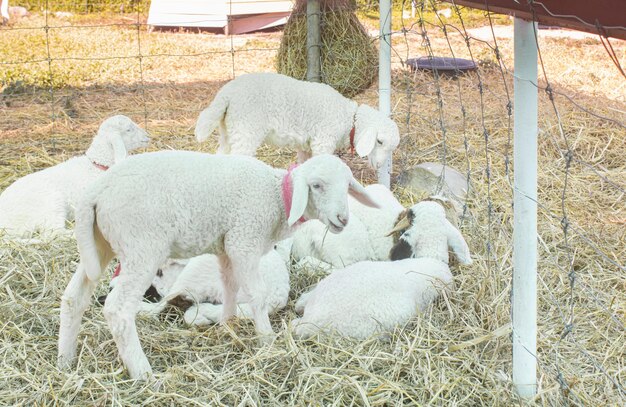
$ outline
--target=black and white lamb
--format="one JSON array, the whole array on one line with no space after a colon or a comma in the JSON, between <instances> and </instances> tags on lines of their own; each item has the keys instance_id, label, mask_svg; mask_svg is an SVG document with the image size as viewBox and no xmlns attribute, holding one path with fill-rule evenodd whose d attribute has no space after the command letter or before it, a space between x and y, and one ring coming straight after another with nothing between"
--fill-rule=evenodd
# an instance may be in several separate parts
<instances>
[{"instance_id":1,"label":"black and white lamb","mask_svg":"<svg viewBox=\"0 0 626 407\"><path fill-rule=\"evenodd\" d=\"M452 276L448 264L448 247L452 248L461 264L471 264L469 249L461 234L446 218L443 207L436 202L426 201L414 205L409 211L412 224L402 235L392 252L406 251L397 247L409 247L411 258L394 261L369 261L356 263L345 268L336 270L317 284L313 290L302 295L296 305L296 312L303 313L302 317L291 322L296 337L305 338L321 332L337 332L343 335L359 339L365 339L376 333L389 331L408 322L418 312L423 312L439 294L440 290L448 288L452 285Z\"/></svg>"}]
</instances>

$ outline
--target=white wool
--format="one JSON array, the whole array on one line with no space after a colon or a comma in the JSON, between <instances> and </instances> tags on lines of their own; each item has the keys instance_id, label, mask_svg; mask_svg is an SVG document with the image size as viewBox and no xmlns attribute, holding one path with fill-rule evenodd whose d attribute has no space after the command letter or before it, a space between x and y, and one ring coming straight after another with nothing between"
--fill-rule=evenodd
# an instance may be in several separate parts
<instances>
[{"instance_id":1,"label":"white wool","mask_svg":"<svg viewBox=\"0 0 626 407\"><path fill-rule=\"evenodd\" d=\"M399 132L396 123L377 110L365 105L360 105L344 97L329 85L298 80L284 75L273 73L254 73L240 76L224 85L208 108L201 112L196 125L195 134L198 141L203 141L218 127L220 136L218 152L253 155L263 142L282 147L289 147L297 150L299 163L312 155L332 154L335 150L348 147L351 129L355 127L354 142L355 150L362 157L367 156L372 167L378 169L399 145Z\"/></svg>"},{"instance_id":2,"label":"white wool","mask_svg":"<svg viewBox=\"0 0 626 407\"><path fill-rule=\"evenodd\" d=\"M147 133L127 117L119 115L104 120L85 155L72 158L55 166L24 176L16 181L0 194L0 230L4 230L8 236L18 238L27 237L38 231L46 235L65 232L66 221L73 219L75 206L83 191L94 181L104 174L105 170L97 167L94 163L109 167L126 158L128 152L138 148L147 146L149 139Z\"/></svg>"},{"instance_id":3,"label":"white wool","mask_svg":"<svg viewBox=\"0 0 626 407\"><path fill-rule=\"evenodd\" d=\"M163 151L133 156L113 168L87 189L76 211L75 231L81 260L62 298L59 340L59 366L67 367L75 357L80 321L104 267L116 256L120 261L122 271L115 286L106 299L103 311L119 350L120 356L133 379L146 378L152 370L140 344L135 326L135 316L141 305L143 294L150 285L160 266L169 258L189 258L205 254L218 255L224 286L224 309L221 320L227 320L236 313L236 295L240 286L249 297L256 329L266 340L273 334L269 319L266 301L268 289L258 271L260 258L272 248L275 242L289 235L301 216L320 219L335 233L340 232L349 219L347 199L348 193L367 204L376 205L362 186L354 179L348 166L336 157L328 155L315 156L291 172L293 203L288 217L282 195L286 171L275 169L251 157L231 155L214 155L181 151Z\"/></svg>"},{"instance_id":4,"label":"white wool","mask_svg":"<svg viewBox=\"0 0 626 407\"><path fill-rule=\"evenodd\" d=\"M331 234L321 222L313 220L305 223L293 234L294 241L292 251L295 260L299 262L307 258L316 258L324 264L328 263L334 267L344 267L360 261L371 260L386 260L393 245L393 238L386 235L393 227L399 215L404 209L388 188L379 184L373 184L364 188L379 204L381 208L373 208L366 206L351 198L349 199L350 215L351 220L342 233L335 235ZM308 263L315 264L314 260Z\"/></svg>"},{"instance_id":5,"label":"white wool","mask_svg":"<svg viewBox=\"0 0 626 407\"><path fill-rule=\"evenodd\" d=\"M296 311L304 314L302 318L294 320L292 324L296 336L304 338L320 332L336 332L353 338L364 339L374 334L389 331L408 322L418 312L423 312L439 294L440 290L452 286L452 276L447 263L448 245L452 248L462 264L471 264L468 247L460 233L447 220L440 205L433 202L421 202L410 209L414 213L413 224L400 238L418 244L413 249L414 258L392 261L365 261L334 271L320 282L313 290L303 295L296 304ZM429 222L424 228L422 222Z\"/></svg>"},{"instance_id":6,"label":"white wool","mask_svg":"<svg viewBox=\"0 0 626 407\"><path fill-rule=\"evenodd\" d=\"M183 261L173 260L160 268L161 272L154 278L152 285L163 298L159 303L143 303L140 311L154 315L160 313L167 305L169 301L179 296L194 303L185 313L185 321L191 325L205 325L219 322L223 311L224 290L218 258L214 255L206 254ZM287 263L291 260L287 248L291 243L286 240L277 243L277 247L261 257L259 264L259 272L268 290L265 300L270 314L285 307L288 300L289 288L289 275ZM237 293L237 316L248 318L252 318L252 312L249 302L252 299L241 290Z\"/></svg>"},{"instance_id":7,"label":"white wool","mask_svg":"<svg viewBox=\"0 0 626 407\"><path fill-rule=\"evenodd\" d=\"M0 24L4 25L4 24L8 23L9 19L10 19L9 10L9 0L0 0Z\"/></svg>"}]
</instances>

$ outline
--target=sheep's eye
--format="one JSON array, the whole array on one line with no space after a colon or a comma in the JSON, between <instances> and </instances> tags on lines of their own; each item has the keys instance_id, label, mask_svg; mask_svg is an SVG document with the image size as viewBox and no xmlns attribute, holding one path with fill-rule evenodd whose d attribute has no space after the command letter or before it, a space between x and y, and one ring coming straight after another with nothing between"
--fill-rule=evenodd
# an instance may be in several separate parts
<instances>
[{"instance_id":1,"label":"sheep's eye","mask_svg":"<svg viewBox=\"0 0 626 407\"><path fill-rule=\"evenodd\" d=\"M316 189L320 189L321 188L321 184L319 183L313 183L312 186L312 188Z\"/></svg>"},{"instance_id":2,"label":"sheep's eye","mask_svg":"<svg viewBox=\"0 0 626 407\"><path fill-rule=\"evenodd\" d=\"M377 141L378 145L382 145L384 143L379 139L377 139Z\"/></svg>"}]
</instances>

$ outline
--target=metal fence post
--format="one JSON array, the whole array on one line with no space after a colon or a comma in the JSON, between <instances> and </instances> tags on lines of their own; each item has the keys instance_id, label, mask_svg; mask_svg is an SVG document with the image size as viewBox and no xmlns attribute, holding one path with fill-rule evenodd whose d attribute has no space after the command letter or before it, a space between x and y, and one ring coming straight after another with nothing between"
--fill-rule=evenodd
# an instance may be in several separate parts
<instances>
[{"instance_id":1,"label":"metal fence post","mask_svg":"<svg viewBox=\"0 0 626 407\"><path fill-rule=\"evenodd\" d=\"M513 259L514 263L512 292L513 360L513 382L517 392L523 398L531 398L536 394L537 388L536 372L537 366L536 348L537 336L537 139L538 129L537 46L534 30L534 23L515 17L514 26L514 231L513 235L514 245Z\"/></svg>"},{"instance_id":2,"label":"metal fence post","mask_svg":"<svg viewBox=\"0 0 626 407\"><path fill-rule=\"evenodd\" d=\"M307 0L307 7L307 68L306 77L307 81L316 82L321 82L321 59L320 55L321 47L320 18L320 4L319 0Z\"/></svg>"},{"instance_id":3,"label":"metal fence post","mask_svg":"<svg viewBox=\"0 0 626 407\"><path fill-rule=\"evenodd\" d=\"M385 115L389 116L391 112L391 14L391 0L380 0L379 7L380 21L379 74L379 110ZM392 159L391 155L378 171L378 182L390 188L390 179L392 164Z\"/></svg>"}]
</instances>

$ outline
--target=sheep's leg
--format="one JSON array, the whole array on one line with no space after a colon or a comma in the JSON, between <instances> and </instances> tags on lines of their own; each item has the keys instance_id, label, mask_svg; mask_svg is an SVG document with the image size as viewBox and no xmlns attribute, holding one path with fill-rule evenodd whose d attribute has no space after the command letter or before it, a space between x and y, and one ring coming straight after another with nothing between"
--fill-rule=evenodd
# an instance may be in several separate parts
<instances>
[{"instance_id":1,"label":"sheep's leg","mask_svg":"<svg viewBox=\"0 0 626 407\"><path fill-rule=\"evenodd\" d=\"M219 256L219 260L223 285L224 289L223 296L223 306L221 320L222 323L226 323L228 320L236 315L236 300L239 289L239 284L232 267L232 264L228 256Z\"/></svg>"},{"instance_id":2,"label":"sheep's leg","mask_svg":"<svg viewBox=\"0 0 626 407\"><path fill-rule=\"evenodd\" d=\"M58 341L58 364L59 368L64 369L69 368L76 355L77 349L77 340L81 322L84 313L90 304L92 295L97 285L97 281L91 281L87 276L82 263L79 264L76 271L72 277L61 299L60 314L59 343Z\"/></svg>"},{"instance_id":3,"label":"sheep's leg","mask_svg":"<svg viewBox=\"0 0 626 407\"><path fill-rule=\"evenodd\" d=\"M309 301L314 291L315 290L310 291L302 294L295 304L295 310L296 314L301 315L303 314L307 304Z\"/></svg>"},{"instance_id":4,"label":"sheep's leg","mask_svg":"<svg viewBox=\"0 0 626 407\"><path fill-rule=\"evenodd\" d=\"M201 304L193 305L185 312L184 317L185 322L190 325L202 326L215 324L220 321L223 314L223 305L220 305L208 303L199 303Z\"/></svg>"},{"instance_id":5,"label":"sheep's leg","mask_svg":"<svg viewBox=\"0 0 626 407\"><path fill-rule=\"evenodd\" d=\"M305 339L310 337L317 333L319 330L316 326L310 323L302 322L303 318L296 318L291 321L291 326L293 330L293 337L300 339Z\"/></svg>"},{"instance_id":6,"label":"sheep's leg","mask_svg":"<svg viewBox=\"0 0 626 407\"><path fill-rule=\"evenodd\" d=\"M255 156L257 150L263 142L266 137L262 132L251 131L247 129L238 129L236 124L228 127L231 129L228 135L229 139L229 143L230 153L251 156Z\"/></svg>"},{"instance_id":7,"label":"sheep's leg","mask_svg":"<svg viewBox=\"0 0 626 407\"><path fill-rule=\"evenodd\" d=\"M91 303L91 297L94 292L98 282L89 279L82 263L79 263L76 271L72 277L61 298L58 352L58 358L57 363L60 368L65 368L69 367L76 355L77 347L77 339L80 328L80 324L85 311ZM114 255L108 244L101 236L98 231L96 234L96 244L101 270L102 271L112 259Z\"/></svg>"},{"instance_id":8,"label":"sheep's leg","mask_svg":"<svg viewBox=\"0 0 626 407\"><path fill-rule=\"evenodd\" d=\"M231 147L228 141L228 133L225 125L222 119L220 123L218 131L219 135L219 144L217 150L217 154L230 154L231 150Z\"/></svg>"},{"instance_id":9,"label":"sheep's leg","mask_svg":"<svg viewBox=\"0 0 626 407\"><path fill-rule=\"evenodd\" d=\"M159 265L163 263L166 259L158 259L159 261L149 267L121 261L124 272L117 277L118 282L108 296L104 306L103 313L108 324L122 360L128 371L131 378L137 380L145 380L151 376L152 370L147 358L141 347L137 331L135 318L141 304L146 289L150 286Z\"/></svg>"},{"instance_id":10,"label":"sheep's leg","mask_svg":"<svg viewBox=\"0 0 626 407\"><path fill-rule=\"evenodd\" d=\"M242 287L246 295L250 298L249 302L257 333L263 336L260 340L264 343L270 342L274 334L269 319L269 306L267 302L268 292L265 282L261 277L259 271L259 262L260 256L249 258L241 257L231 258L236 277L241 281Z\"/></svg>"}]
</instances>

